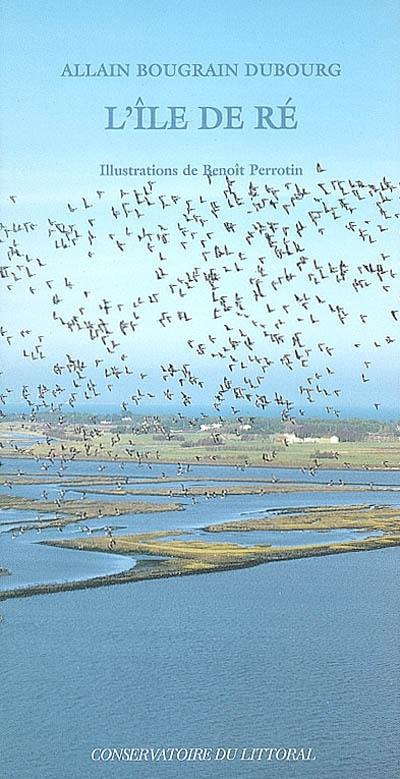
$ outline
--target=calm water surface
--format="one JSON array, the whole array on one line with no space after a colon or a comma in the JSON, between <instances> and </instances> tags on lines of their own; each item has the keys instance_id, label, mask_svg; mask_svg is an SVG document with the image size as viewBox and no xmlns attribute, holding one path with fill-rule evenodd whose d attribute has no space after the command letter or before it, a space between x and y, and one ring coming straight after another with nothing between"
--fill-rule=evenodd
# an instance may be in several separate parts
<instances>
[{"instance_id":1,"label":"calm water surface","mask_svg":"<svg viewBox=\"0 0 400 779\"><path fill-rule=\"evenodd\" d=\"M356 554L283 562L233 572L149 582L8 601L0 604L2 699L0 722L2 737L0 779L91 779L95 777L153 777L157 779L246 779L273 776L319 779L393 779L400 774L398 740L400 720L399 680L400 664L399 628L400 588L398 577L399 548ZM304 495L238 496L217 500L200 499L194 506L185 499L185 511L118 517L116 521L132 530L168 528L194 529L200 539L202 525L289 506L353 503L400 503L396 492L382 494L373 490L367 493ZM46 548L34 543L37 534L29 532L15 539L3 531L0 535L2 560L8 556L17 582L62 580L122 569L133 562L128 558ZM93 763L89 755L94 747L313 747L316 759L313 763L242 762L172 763ZM268 542L268 534L230 534L229 541ZM399 472L372 475L377 482L399 486ZM96 472L97 464L72 464L74 471ZM281 477L304 481L304 474L287 470ZM350 472L351 479L362 484L367 474ZM20 511L2 517L21 522ZM77 526L64 530L64 536L79 534ZM207 480L217 469L200 469ZM7 462L7 470L22 468L20 463ZM236 469L219 469L224 475L238 474ZM287 535L276 533L270 543ZM143 470L131 466L132 475ZM337 480L344 473L332 472Z\"/></svg>"},{"instance_id":2,"label":"calm water surface","mask_svg":"<svg viewBox=\"0 0 400 779\"><path fill-rule=\"evenodd\" d=\"M2 603L2 720L3 750L1 774L4 779L71 779L101 777L211 778L236 779L273 776L317 777L321 779L394 779L398 774L398 738L400 711L398 692L400 591L396 573L400 551L396 549L280 563L240 571L38 597ZM99 765L90 761L90 751L97 746L313 746L317 760L313 763L257 763L157 764L111 763Z\"/></svg>"}]
</instances>

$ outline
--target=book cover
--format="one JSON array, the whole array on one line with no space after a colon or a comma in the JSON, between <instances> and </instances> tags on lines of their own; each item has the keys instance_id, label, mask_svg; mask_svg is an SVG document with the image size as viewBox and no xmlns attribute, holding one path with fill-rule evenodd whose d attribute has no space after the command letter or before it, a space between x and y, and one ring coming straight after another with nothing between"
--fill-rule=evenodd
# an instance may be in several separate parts
<instances>
[{"instance_id":1,"label":"book cover","mask_svg":"<svg viewBox=\"0 0 400 779\"><path fill-rule=\"evenodd\" d=\"M253 779L291 775L297 779L393 779L399 771L399 589L397 572L400 540L399 287L398 6L390 1L301 0L230 2L68 2L5 0L2 6L1 162L0 491L1 779L89 779L100 776L169 779Z\"/></svg>"}]
</instances>

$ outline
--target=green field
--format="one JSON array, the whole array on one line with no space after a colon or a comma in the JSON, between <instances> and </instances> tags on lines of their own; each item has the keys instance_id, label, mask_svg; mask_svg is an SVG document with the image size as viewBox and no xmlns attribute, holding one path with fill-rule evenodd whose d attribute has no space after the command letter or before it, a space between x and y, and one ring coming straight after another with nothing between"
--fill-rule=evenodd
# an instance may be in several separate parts
<instances>
[{"instance_id":1,"label":"green field","mask_svg":"<svg viewBox=\"0 0 400 779\"><path fill-rule=\"evenodd\" d=\"M282 435L259 433L238 435L231 431L231 425L218 431L217 444L198 430L184 430L168 438L153 433L111 432L97 428L88 445L72 425L65 425L57 438L55 432L47 441L35 442L35 436L43 435L43 427L18 423L11 425L2 422L0 426L0 440L3 444L2 457L18 457L57 458L95 460L111 460L150 463L159 462L189 464L224 464L245 468L249 466L280 467L300 467L312 472L317 468L328 469L400 469L400 441L398 436L385 436L357 441L341 441L333 443L322 437L318 440L289 443L282 441ZM14 437L21 434L29 436L23 445L16 446ZM90 426L85 426L86 431L90 431Z\"/></svg>"}]
</instances>

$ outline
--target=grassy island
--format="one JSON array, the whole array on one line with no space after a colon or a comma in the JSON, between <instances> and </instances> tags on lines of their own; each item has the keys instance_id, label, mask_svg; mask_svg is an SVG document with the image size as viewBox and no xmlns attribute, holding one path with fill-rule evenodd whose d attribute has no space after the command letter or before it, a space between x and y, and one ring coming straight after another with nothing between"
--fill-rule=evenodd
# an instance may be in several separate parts
<instances>
[{"instance_id":1,"label":"grassy island","mask_svg":"<svg viewBox=\"0 0 400 779\"><path fill-rule=\"evenodd\" d=\"M61 528L71 523L84 522L91 519L114 518L127 514L139 514L153 512L161 512L181 510L182 506L178 503L152 503L141 501L109 502L73 500L65 500L61 502L29 499L22 497L0 496L0 510L13 510L37 512L38 516L37 520L21 526L26 530L32 529ZM9 524L20 529L21 525L14 520L9 523L5 521L1 524ZM43 519L39 514L55 514L55 518Z\"/></svg>"},{"instance_id":2,"label":"grassy island","mask_svg":"<svg viewBox=\"0 0 400 779\"><path fill-rule=\"evenodd\" d=\"M268 543L251 546L243 546L233 543L209 543L198 539L182 540L178 537L184 532L186 536L188 531L167 531L115 536L110 544L110 537L89 537L40 542L46 545L72 549L143 557L133 567L121 573L93 578L85 581L51 584L41 584L0 592L0 600L31 595L97 587L160 578L233 570L267 563L354 552L363 552L391 547L400 546L400 510L387 507L373 507L359 506L317 508L290 514L283 514L265 519L226 523L205 528L209 532L223 532L229 530L311 530L331 530L341 528L379 530L381 535L337 543L282 547L271 547Z\"/></svg>"},{"instance_id":3,"label":"grassy island","mask_svg":"<svg viewBox=\"0 0 400 779\"><path fill-rule=\"evenodd\" d=\"M289 509L282 513L260 518L253 518L205 526L203 530L210 533L254 531L302 531L306 530L325 531L343 529L379 531L396 535L400 535L400 509L386 506L373 506L367 504L361 505L318 507L309 507L305 509Z\"/></svg>"},{"instance_id":4,"label":"grassy island","mask_svg":"<svg viewBox=\"0 0 400 779\"><path fill-rule=\"evenodd\" d=\"M82 490L77 487L72 488L78 492L83 491L87 494L122 496L138 496L191 497L203 496L211 498L218 497L222 498L228 495L261 495L298 493L333 492L352 492L356 490L362 492L371 490L371 486L367 484L315 483L287 482L256 482L237 484L226 483L222 486L191 485L187 487L183 480L180 488L172 488L158 486L129 488L125 487L117 488L106 488L100 487L95 490L90 488ZM400 491L400 488L374 485L374 491ZM162 483L162 480L158 479L154 482Z\"/></svg>"}]
</instances>

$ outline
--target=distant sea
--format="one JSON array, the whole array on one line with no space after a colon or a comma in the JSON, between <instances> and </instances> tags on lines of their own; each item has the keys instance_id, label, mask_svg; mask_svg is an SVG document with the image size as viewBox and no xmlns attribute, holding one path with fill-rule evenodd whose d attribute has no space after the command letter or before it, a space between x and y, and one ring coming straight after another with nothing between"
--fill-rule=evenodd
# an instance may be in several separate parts
<instances>
[{"instance_id":1,"label":"distant sea","mask_svg":"<svg viewBox=\"0 0 400 779\"><path fill-rule=\"evenodd\" d=\"M156 416L171 416L179 413L187 417L194 417L204 414L211 417L221 416L228 419L234 417L230 406L217 411L210 405L204 405L193 404L187 407L181 405L163 404L147 404L129 407L126 411L122 410L120 404L99 402L100 403L76 404L72 410L68 405L63 405L60 409L60 413L64 414L75 413L99 416L104 415L117 414L137 416L149 415ZM342 420L351 418L390 421L400 420L400 406L381 406L377 409L371 405L365 406L348 405L342 407L336 406ZM272 403L267 409L263 410L247 405L235 404L235 410L245 417L279 418L281 414L281 408ZM326 420L331 419L333 423L337 418L335 414L327 412L325 407L315 404L301 418L305 420L318 418ZM29 415L29 408L24 403L8 403L3 412L18 413ZM293 417L299 417L298 411L295 407L289 414Z\"/></svg>"}]
</instances>

